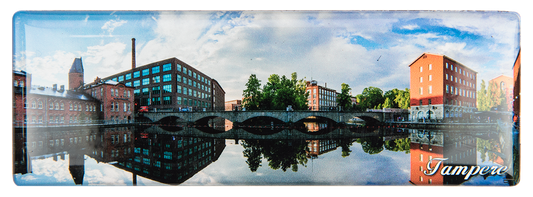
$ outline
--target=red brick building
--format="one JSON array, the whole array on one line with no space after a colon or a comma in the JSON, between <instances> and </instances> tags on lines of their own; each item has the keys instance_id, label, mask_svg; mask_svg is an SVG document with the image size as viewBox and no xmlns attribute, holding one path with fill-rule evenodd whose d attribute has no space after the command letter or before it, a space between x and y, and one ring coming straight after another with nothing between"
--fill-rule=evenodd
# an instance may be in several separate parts
<instances>
[{"instance_id":1,"label":"red brick building","mask_svg":"<svg viewBox=\"0 0 533 197\"><path fill-rule=\"evenodd\" d=\"M326 110L330 110L333 108L337 107L337 101L336 101L338 93L333 89L327 88L327 86L324 87L317 84L317 81L313 80L311 81L307 81L306 87L306 91L309 93L308 100L308 105L310 110L315 111Z\"/></svg>"},{"instance_id":2,"label":"red brick building","mask_svg":"<svg viewBox=\"0 0 533 197\"><path fill-rule=\"evenodd\" d=\"M97 78L92 85L88 86L84 89L86 93L91 95L94 98L100 101L99 110L99 115L100 119L107 120L114 122L131 122L134 118L134 104L133 87L128 87L121 83L113 81L104 81L98 78Z\"/></svg>"},{"instance_id":3,"label":"red brick building","mask_svg":"<svg viewBox=\"0 0 533 197\"><path fill-rule=\"evenodd\" d=\"M512 110L513 90L514 83L513 78L508 76L502 75L499 76L489 81L489 84L492 83L494 84L496 89L497 89L505 95L506 103L505 107L502 109L497 109L500 111L510 111Z\"/></svg>"},{"instance_id":4,"label":"red brick building","mask_svg":"<svg viewBox=\"0 0 533 197\"><path fill-rule=\"evenodd\" d=\"M26 124L26 117L27 97L27 87L32 85L28 83L27 82L27 76L26 72L22 71L13 71L13 124L16 126L21 126L25 124ZM28 78L31 78L31 74L30 77Z\"/></svg>"},{"instance_id":5,"label":"red brick building","mask_svg":"<svg viewBox=\"0 0 533 197\"><path fill-rule=\"evenodd\" d=\"M476 110L476 86L477 72L444 55L424 53L409 65L410 69L410 90L411 88L410 101L411 106L410 113L411 120L426 121L456 121L463 120Z\"/></svg>"}]
</instances>

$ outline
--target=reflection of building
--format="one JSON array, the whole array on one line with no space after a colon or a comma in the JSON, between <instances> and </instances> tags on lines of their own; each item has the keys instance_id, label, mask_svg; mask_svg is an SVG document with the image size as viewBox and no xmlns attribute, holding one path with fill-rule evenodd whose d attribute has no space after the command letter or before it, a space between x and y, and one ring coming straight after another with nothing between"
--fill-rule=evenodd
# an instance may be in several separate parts
<instances>
[{"instance_id":1,"label":"reflection of building","mask_svg":"<svg viewBox=\"0 0 533 197\"><path fill-rule=\"evenodd\" d=\"M514 116L517 117L515 121L517 121L520 116L520 98L521 98L520 94L521 88L520 90L521 70L521 55L520 51L519 51L513 67L513 78L514 82L513 99L513 108Z\"/></svg>"},{"instance_id":2,"label":"reflection of building","mask_svg":"<svg viewBox=\"0 0 533 197\"><path fill-rule=\"evenodd\" d=\"M444 176L440 174L440 170L433 175L429 176L424 174L424 172L427 168L428 161L434 158L448 158L448 160L442 162L442 165L452 166L459 165L477 165L477 157L476 148L477 142L476 137L460 132L448 132L424 130L410 130L411 146L410 150L411 160L411 175L410 182L415 185L446 185L461 184L464 180L464 176ZM433 168L437 162L433 161Z\"/></svg>"},{"instance_id":3,"label":"reflection of building","mask_svg":"<svg viewBox=\"0 0 533 197\"><path fill-rule=\"evenodd\" d=\"M320 155L334 150L338 147L337 142L337 140L305 140L308 144L308 148L307 155L305 155L309 158L317 158L319 154Z\"/></svg>"},{"instance_id":4,"label":"reflection of building","mask_svg":"<svg viewBox=\"0 0 533 197\"><path fill-rule=\"evenodd\" d=\"M311 110L315 111L324 110L329 110L337 106L337 101L336 101L338 93L334 90L329 88L327 88L327 83L325 87L318 85L317 86L317 81L313 80L311 81L307 81L306 89L309 94L308 99L308 105L310 109Z\"/></svg>"},{"instance_id":5,"label":"reflection of building","mask_svg":"<svg viewBox=\"0 0 533 197\"><path fill-rule=\"evenodd\" d=\"M512 107L513 91L513 78L503 75L501 75L489 81L489 84L492 83L494 84L496 89L497 89L505 95L506 103L505 109L498 109L498 111L511 111Z\"/></svg>"},{"instance_id":6,"label":"reflection of building","mask_svg":"<svg viewBox=\"0 0 533 197\"><path fill-rule=\"evenodd\" d=\"M446 56L428 53L424 53L409 65L410 69L410 86L411 120L451 121L450 120L454 121L465 118L476 109L476 84L477 72Z\"/></svg>"},{"instance_id":7,"label":"reflection of building","mask_svg":"<svg viewBox=\"0 0 533 197\"><path fill-rule=\"evenodd\" d=\"M225 147L225 139L209 139L186 137L181 137L172 135L145 133L136 132L135 137L135 146L131 157L125 161L120 161L114 166L132 172L134 176L138 175L144 177L163 183L172 184L180 184L213 162L217 160Z\"/></svg>"}]
</instances>

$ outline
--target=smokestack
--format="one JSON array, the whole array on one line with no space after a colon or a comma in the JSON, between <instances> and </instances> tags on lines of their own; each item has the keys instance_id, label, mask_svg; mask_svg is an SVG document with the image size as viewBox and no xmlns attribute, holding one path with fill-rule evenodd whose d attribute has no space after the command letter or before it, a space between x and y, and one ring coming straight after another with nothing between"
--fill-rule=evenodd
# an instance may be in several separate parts
<instances>
[{"instance_id":1,"label":"smokestack","mask_svg":"<svg viewBox=\"0 0 533 197\"><path fill-rule=\"evenodd\" d=\"M133 70L136 66L136 62L135 51L135 38L132 38L132 68Z\"/></svg>"}]
</instances>

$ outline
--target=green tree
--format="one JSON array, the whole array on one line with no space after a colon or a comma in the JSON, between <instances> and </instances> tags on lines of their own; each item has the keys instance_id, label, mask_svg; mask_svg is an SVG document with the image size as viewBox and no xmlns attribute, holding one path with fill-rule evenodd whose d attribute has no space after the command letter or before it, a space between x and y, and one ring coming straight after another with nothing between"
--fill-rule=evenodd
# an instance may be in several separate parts
<instances>
[{"instance_id":1,"label":"green tree","mask_svg":"<svg viewBox=\"0 0 533 197\"><path fill-rule=\"evenodd\" d=\"M484 80L482 80L481 84L480 89L477 93L477 97L476 98L478 105L478 110L481 111L486 111L490 110L490 103L487 102L488 96L487 90L486 89L486 85Z\"/></svg>"},{"instance_id":2,"label":"green tree","mask_svg":"<svg viewBox=\"0 0 533 197\"><path fill-rule=\"evenodd\" d=\"M383 108L394 108L392 101L387 97L386 98L383 104Z\"/></svg>"},{"instance_id":3,"label":"green tree","mask_svg":"<svg viewBox=\"0 0 533 197\"><path fill-rule=\"evenodd\" d=\"M260 105L260 109L279 110L284 110L287 106L291 105L294 110L304 110L308 108L307 102L307 98L308 94L305 89L305 83L303 79L299 80L298 81L296 72L291 74L291 79L286 78L286 76L279 77L279 75L275 74L270 75L267 83L263 86L263 90Z\"/></svg>"},{"instance_id":4,"label":"green tree","mask_svg":"<svg viewBox=\"0 0 533 197\"><path fill-rule=\"evenodd\" d=\"M356 97L359 104L358 106L359 110L374 109L382 106L380 105L386 100L383 96L383 92L380 88L374 87L371 86L364 89L362 93L357 95Z\"/></svg>"},{"instance_id":5,"label":"green tree","mask_svg":"<svg viewBox=\"0 0 533 197\"><path fill-rule=\"evenodd\" d=\"M350 97L349 93L351 89L348 84L342 83L341 86L341 92L338 96L337 94L337 104L344 110L351 110L352 106L351 95Z\"/></svg>"},{"instance_id":6,"label":"green tree","mask_svg":"<svg viewBox=\"0 0 533 197\"><path fill-rule=\"evenodd\" d=\"M505 93L499 88L495 82L489 82L488 88L486 85L484 80L483 79L481 84L480 89L477 93L477 95L476 99L478 104L477 105L479 111L490 111L492 107L497 107L499 111L500 110L508 110L506 104L507 106L506 102Z\"/></svg>"},{"instance_id":7,"label":"green tree","mask_svg":"<svg viewBox=\"0 0 533 197\"><path fill-rule=\"evenodd\" d=\"M244 96L243 103L243 107L247 109L248 110L256 110L260 109L260 105L262 102L261 91L260 86L261 86L260 82L261 82L256 76L255 74L251 74L247 83L246 84L246 88L243 92L243 98Z\"/></svg>"},{"instance_id":8,"label":"green tree","mask_svg":"<svg viewBox=\"0 0 533 197\"><path fill-rule=\"evenodd\" d=\"M394 100L395 103L397 103L398 107L402 109L408 109L410 106L410 91L407 87L404 91L400 90L399 93Z\"/></svg>"}]
</instances>

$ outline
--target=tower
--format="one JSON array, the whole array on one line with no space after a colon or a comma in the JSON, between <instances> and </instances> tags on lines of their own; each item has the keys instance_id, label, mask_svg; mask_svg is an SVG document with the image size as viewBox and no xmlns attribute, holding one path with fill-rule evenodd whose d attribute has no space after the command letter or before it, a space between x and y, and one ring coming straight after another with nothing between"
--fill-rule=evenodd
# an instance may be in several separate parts
<instances>
[{"instance_id":1,"label":"tower","mask_svg":"<svg viewBox=\"0 0 533 197\"><path fill-rule=\"evenodd\" d=\"M70 69L69 74L69 89L72 90L76 89L84 85L84 71L81 57L79 58L75 58L75 59Z\"/></svg>"}]
</instances>

